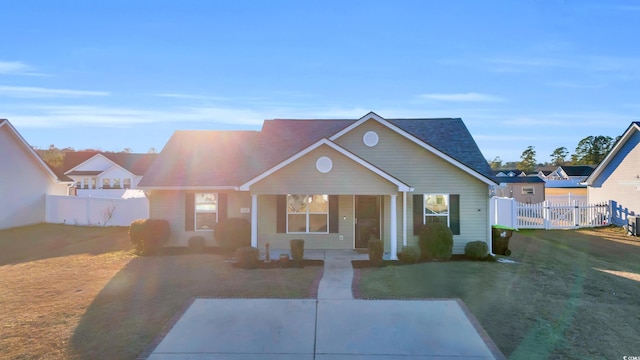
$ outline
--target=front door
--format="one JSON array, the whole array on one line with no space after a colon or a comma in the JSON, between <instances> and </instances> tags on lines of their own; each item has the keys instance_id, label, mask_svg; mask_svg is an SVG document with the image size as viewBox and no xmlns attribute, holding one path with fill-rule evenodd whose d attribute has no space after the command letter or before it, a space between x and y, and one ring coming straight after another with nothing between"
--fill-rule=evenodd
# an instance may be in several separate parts
<instances>
[{"instance_id":1,"label":"front door","mask_svg":"<svg viewBox=\"0 0 640 360\"><path fill-rule=\"evenodd\" d=\"M369 239L374 238L380 239L380 196L373 196L368 195L364 196L355 196L355 205L356 227L355 234L356 238L355 245L356 248L367 248Z\"/></svg>"}]
</instances>

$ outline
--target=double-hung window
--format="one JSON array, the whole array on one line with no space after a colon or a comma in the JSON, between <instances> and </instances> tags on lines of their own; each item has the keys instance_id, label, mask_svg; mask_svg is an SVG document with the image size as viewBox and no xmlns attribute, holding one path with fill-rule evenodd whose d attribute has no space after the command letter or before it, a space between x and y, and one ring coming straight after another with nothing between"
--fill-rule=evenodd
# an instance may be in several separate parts
<instances>
[{"instance_id":1,"label":"double-hung window","mask_svg":"<svg viewBox=\"0 0 640 360\"><path fill-rule=\"evenodd\" d=\"M195 230L200 231L212 231L217 222L218 210L218 197L216 193L195 193Z\"/></svg>"},{"instance_id":2,"label":"double-hung window","mask_svg":"<svg viewBox=\"0 0 640 360\"><path fill-rule=\"evenodd\" d=\"M438 223L442 223L448 226L450 222L449 217L450 212L449 209L450 205L449 200L449 194L424 194L424 224Z\"/></svg>"},{"instance_id":3,"label":"double-hung window","mask_svg":"<svg viewBox=\"0 0 640 360\"><path fill-rule=\"evenodd\" d=\"M324 234L328 233L329 215L329 195L290 195L287 195L287 233L319 233Z\"/></svg>"}]
</instances>

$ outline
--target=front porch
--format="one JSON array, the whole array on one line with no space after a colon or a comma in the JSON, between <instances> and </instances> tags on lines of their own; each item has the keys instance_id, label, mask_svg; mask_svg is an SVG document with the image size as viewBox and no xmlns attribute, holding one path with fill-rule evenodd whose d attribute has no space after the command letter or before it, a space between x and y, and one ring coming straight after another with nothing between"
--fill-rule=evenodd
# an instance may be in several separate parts
<instances>
[{"instance_id":1,"label":"front porch","mask_svg":"<svg viewBox=\"0 0 640 360\"><path fill-rule=\"evenodd\" d=\"M340 250L366 249L369 238L379 238L384 241L385 251L391 260L396 260L399 248L408 244L407 192L403 192L399 195L393 194L385 195L251 195L251 246L262 249L268 243L272 251L283 250L288 251L292 239L305 239L305 250ZM296 202L301 197L310 203L297 206Z\"/></svg>"}]
</instances>

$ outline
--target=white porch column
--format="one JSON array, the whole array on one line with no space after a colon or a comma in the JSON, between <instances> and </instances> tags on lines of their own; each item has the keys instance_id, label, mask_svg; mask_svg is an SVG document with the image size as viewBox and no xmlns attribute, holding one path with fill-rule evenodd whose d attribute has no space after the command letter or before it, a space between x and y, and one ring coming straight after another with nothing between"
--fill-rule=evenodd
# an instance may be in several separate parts
<instances>
[{"instance_id":1,"label":"white porch column","mask_svg":"<svg viewBox=\"0 0 640 360\"><path fill-rule=\"evenodd\" d=\"M397 195L391 195L390 212L390 234L391 232L390 241L390 260L398 260L397 255Z\"/></svg>"},{"instance_id":2,"label":"white porch column","mask_svg":"<svg viewBox=\"0 0 640 360\"><path fill-rule=\"evenodd\" d=\"M257 194L252 194L251 197L252 202L251 209L251 247L258 248L258 207Z\"/></svg>"},{"instance_id":3,"label":"white porch column","mask_svg":"<svg viewBox=\"0 0 640 360\"><path fill-rule=\"evenodd\" d=\"M402 207L402 236L403 246L407 246L407 192L405 191L406 192L402 192L403 196Z\"/></svg>"},{"instance_id":4,"label":"white porch column","mask_svg":"<svg viewBox=\"0 0 640 360\"><path fill-rule=\"evenodd\" d=\"M81 189L84 189L85 185L84 178L82 178L81 181Z\"/></svg>"}]
</instances>

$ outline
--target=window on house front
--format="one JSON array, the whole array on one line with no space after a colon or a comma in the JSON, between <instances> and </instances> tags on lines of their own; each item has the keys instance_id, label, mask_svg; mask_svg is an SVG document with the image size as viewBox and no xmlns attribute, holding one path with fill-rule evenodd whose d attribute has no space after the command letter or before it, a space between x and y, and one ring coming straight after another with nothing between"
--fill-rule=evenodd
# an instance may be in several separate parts
<instances>
[{"instance_id":1,"label":"window on house front","mask_svg":"<svg viewBox=\"0 0 640 360\"><path fill-rule=\"evenodd\" d=\"M102 188L105 189L110 189L111 187L110 183L110 179L108 178L103 178L102 181Z\"/></svg>"},{"instance_id":2,"label":"window on house front","mask_svg":"<svg viewBox=\"0 0 640 360\"><path fill-rule=\"evenodd\" d=\"M329 195L287 195L287 233L328 233L329 213Z\"/></svg>"},{"instance_id":3,"label":"window on house front","mask_svg":"<svg viewBox=\"0 0 640 360\"><path fill-rule=\"evenodd\" d=\"M449 194L424 194L424 224L438 223L443 223L449 227Z\"/></svg>"},{"instance_id":4,"label":"window on house front","mask_svg":"<svg viewBox=\"0 0 640 360\"><path fill-rule=\"evenodd\" d=\"M218 208L218 197L216 193L195 193L195 230L208 231L212 231L217 222Z\"/></svg>"},{"instance_id":5,"label":"window on house front","mask_svg":"<svg viewBox=\"0 0 640 360\"><path fill-rule=\"evenodd\" d=\"M130 189L131 187L131 180L130 178L127 178L123 179L123 188L126 189Z\"/></svg>"},{"instance_id":6,"label":"window on house front","mask_svg":"<svg viewBox=\"0 0 640 360\"><path fill-rule=\"evenodd\" d=\"M534 187L523 187L522 190L522 194L527 195L532 195L536 192L534 192Z\"/></svg>"},{"instance_id":7,"label":"window on house front","mask_svg":"<svg viewBox=\"0 0 640 360\"><path fill-rule=\"evenodd\" d=\"M114 178L113 183L113 188L118 189L122 188L121 187L120 182L120 178Z\"/></svg>"}]
</instances>

